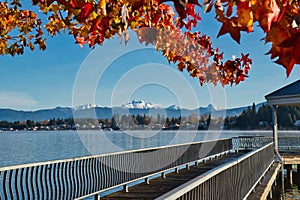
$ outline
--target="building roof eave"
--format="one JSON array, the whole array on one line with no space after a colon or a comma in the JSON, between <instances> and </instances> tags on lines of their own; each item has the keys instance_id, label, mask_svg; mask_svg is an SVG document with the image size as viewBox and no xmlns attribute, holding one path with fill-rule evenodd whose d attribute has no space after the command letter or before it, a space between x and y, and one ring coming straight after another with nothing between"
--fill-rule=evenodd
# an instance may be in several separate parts
<instances>
[{"instance_id":1,"label":"building roof eave","mask_svg":"<svg viewBox=\"0 0 300 200\"><path fill-rule=\"evenodd\" d=\"M266 97L267 101L267 105L291 105L295 106L300 105L300 95L292 95L288 96L282 96L270 97Z\"/></svg>"},{"instance_id":2,"label":"building roof eave","mask_svg":"<svg viewBox=\"0 0 300 200\"><path fill-rule=\"evenodd\" d=\"M266 99L272 97L280 97L289 96L300 95L300 79L283 87L278 89L279 90L274 91L269 94L268 93L265 97Z\"/></svg>"}]
</instances>

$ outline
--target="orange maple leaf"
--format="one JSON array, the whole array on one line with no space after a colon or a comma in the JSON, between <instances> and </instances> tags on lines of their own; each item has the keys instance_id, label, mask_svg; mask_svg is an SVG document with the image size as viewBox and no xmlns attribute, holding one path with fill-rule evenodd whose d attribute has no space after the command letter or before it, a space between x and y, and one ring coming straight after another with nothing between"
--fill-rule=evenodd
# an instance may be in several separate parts
<instances>
[{"instance_id":1,"label":"orange maple leaf","mask_svg":"<svg viewBox=\"0 0 300 200\"><path fill-rule=\"evenodd\" d=\"M75 43L80 45L81 49L85 43L86 45L87 43L87 41L85 41L84 37L77 37L75 38L76 42Z\"/></svg>"},{"instance_id":2,"label":"orange maple leaf","mask_svg":"<svg viewBox=\"0 0 300 200\"><path fill-rule=\"evenodd\" d=\"M219 37L225 34L229 33L232 38L238 43L240 44L240 39L241 35L240 32L241 28L237 27L236 20L237 22L237 18L235 17L230 18L232 19L226 19L226 20L221 23L223 23L221 28L217 36L218 37Z\"/></svg>"},{"instance_id":3,"label":"orange maple leaf","mask_svg":"<svg viewBox=\"0 0 300 200\"><path fill-rule=\"evenodd\" d=\"M260 6L258 6L258 7L255 14L259 22L261 27L265 32L269 32L271 28L271 26L273 22L277 22L280 13L280 9L277 3L276 4L276 0L267 0Z\"/></svg>"},{"instance_id":4,"label":"orange maple leaf","mask_svg":"<svg viewBox=\"0 0 300 200\"><path fill-rule=\"evenodd\" d=\"M246 1L244 2L240 2L237 6L237 8L238 22L240 26L245 27L247 28L247 32L252 32L253 28L252 29L253 23L253 13L251 5L251 3Z\"/></svg>"}]
</instances>

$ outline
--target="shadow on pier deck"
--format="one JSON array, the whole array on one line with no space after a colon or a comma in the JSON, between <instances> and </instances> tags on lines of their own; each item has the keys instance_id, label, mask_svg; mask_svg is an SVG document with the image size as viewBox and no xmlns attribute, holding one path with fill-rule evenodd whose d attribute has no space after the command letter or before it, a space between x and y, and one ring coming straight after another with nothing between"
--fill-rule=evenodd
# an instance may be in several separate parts
<instances>
[{"instance_id":1,"label":"shadow on pier deck","mask_svg":"<svg viewBox=\"0 0 300 200\"><path fill-rule=\"evenodd\" d=\"M101 200L110 200L114 199L118 200L133 199L153 199L157 198L170 191L199 176L217 167L230 162L238 160L242 156L249 152L249 150L245 150L237 153L230 153L214 159L209 161L199 163L195 163L195 165L184 168L177 171L174 171L167 174L163 174L162 176L151 179L147 182L141 183L128 188L128 191L121 190L111 194L101 197Z\"/></svg>"}]
</instances>

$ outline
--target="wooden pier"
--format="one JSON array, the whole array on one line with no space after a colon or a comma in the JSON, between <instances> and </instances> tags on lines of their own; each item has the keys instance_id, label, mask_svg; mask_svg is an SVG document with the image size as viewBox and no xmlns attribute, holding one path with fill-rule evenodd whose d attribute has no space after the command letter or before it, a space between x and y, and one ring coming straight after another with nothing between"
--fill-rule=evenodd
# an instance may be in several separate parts
<instances>
[{"instance_id":1,"label":"wooden pier","mask_svg":"<svg viewBox=\"0 0 300 200\"><path fill-rule=\"evenodd\" d=\"M114 199L116 200L135 199L137 200L148 199L148 200L157 198L170 191L195 178L198 176L203 174L219 166L229 162L237 160L241 156L250 151L241 151L237 153L233 153L225 154L224 155L205 162L203 161L194 165L186 167L177 171L171 172L162 176L157 177L152 179L148 182L141 183L128 188L128 192L123 190L101 197L101 200L110 200Z\"/></svg>"},{"instance_id":2,"label":"wooden pier","mask_svg":"<svg viewBox=\"0 0 300 200\"><path fill-rule=\"evenodd\" d=\"M291 164L300 164L300 154L296 153L296 148L300 146L299 139L288 137L279 138L279 150L282 150L282 163L274 153L274 147L273 138L265 137L238 137L236 138L224 139L168 146L91 156L5 167L0 168L0 200L37 199L83 199L90 197L97 199L155 199L159 200L172 199L190 200L197 199L238 199L265 199L269 194L276 177L284 166L291 171Z\"/></svg>"},{"instance_id":3,"label":"wooden pier","mask_svg":"<svg viewBox=\"0 0 300 200\"><path fill-rule=\"evenodd\" d=\"M274 163L272 166L264 176L263 178L256 186L252 191L248 198L246 199L251 200L262 200L267 199L268 195L269 196L276 178L280 172L281 164L279 163Z\"/></svg>"},{"instance_id":4,"label":"wooden pier","mask_svg":"<svg viewBox=\"0 0 300 200\"><path fill-rule=\"evenodd\" d=\"M298 150L288 150L290 151L284 150L286 151L281 151L280 154L281 155L285 165L291 165L296 164L296 165L300 164L300 151Z\"/></svg>"}]
</instances>

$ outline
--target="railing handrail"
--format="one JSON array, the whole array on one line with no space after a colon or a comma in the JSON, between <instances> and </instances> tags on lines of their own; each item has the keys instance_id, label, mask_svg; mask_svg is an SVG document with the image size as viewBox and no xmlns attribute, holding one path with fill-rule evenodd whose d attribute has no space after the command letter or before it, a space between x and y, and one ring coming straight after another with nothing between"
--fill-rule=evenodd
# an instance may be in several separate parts
<instances>
[{"instance_id":1,"label":"railing handrail","mask_svg":"<svg viewBox=\"0 0 300 200\"><path fill-rule=\"evenodd\" d=\"M232 137L232 139L235 138L275 138L272 136L266 136L260 135L262 136L238 136ZM290 135L288 136L278 136L278 138L300 138L300 134L299 136L294 135Z\"/></svg>"},{"instance_id":2,"label":"railing handrail","mask_svg":"<svg viewBox=\"0 0 300 200\"><path fill-rule=\"evenodd\" d=\"M260 148L246 154L242 156L236 160L237 164L248 158L257 153L261 151L266 148L267 148L272 145L273 145L273 142L270 142L270 143ZM233 162L235 162L234 160Z\"/></svg>"},{"instance_id":3,"label":"railing handrail","mask_svg":"<svg viewBox=\"0 0 300 200\"><path fill-rule=\"evenodd\" d=\"M248 158L261 151L262 151L272 145L273 145L273 142L270 143L256 150L250 152L240 157L235 160L228 163L225 163L211 170L206 172L199 176L191 180L172 190L157 198L155 199L158 200L169 200L176 199L184 195L186 192L191 190L196 187L205 182L211 178L235 165L239 164L240 163Z\"/></svg>"},{"instance_id":4,"label":"railing handrail","mask_svg":"<svg viewBox=\"0 0 300 200\"><path fill-rule=\"evenodd\" d=\"M164 148L177 147L186 145L197 144L205 142L209 142L227 140L231 138L221 138L223 139L208 140L196 142L182 143L180 144L166 145L158 147L154 147L137 149L132 150L120 151L114 152L104 153L88 156L75 157L71 158L54 160L31 163L21 164L8 166L0 167L0 171L12 170L14 169L30 167L42 165L53 164L57 163L74 161L102 157L112 155L117 155L127 153L133 153L137 152L146 151L156 150ZM275 138L271 136L238 136L236 137L232 137L231 139L252 138L265 138L263 139L271 138ZM277 138L300 138L300 136L280 136Z\"/></svg>"},{"instance_id":5,"label":"railing handrail","mask_svg":"<svg viewBox=\"0 0 300 200\"><path fill-rule=\"evenodd\" d=\"M231 139L232 138L223 138L221 139L209 140L194 142L185 143L169 145L162 146L156 147L144 148L131 150L123 151L112 152L88 156L84 156L71 158L54 160L50 161L46 161L31 163L22 164L9 166L0 167L0 171L12 170L20 168L24 168L38 166L66 162L81 160L84 160L94 158L98 158L107 156L118 155L128 153L135 153L139 152L157 150L167 148L184 146L188 145L192 145L209 142L216 142L223 141Z\"/></svg>"},{"instance_id":6,"label":"railing handrail","mask_svg":"<svg viewBox=\"0 0 300 200\"><path fill-rule=\"evenodd\" d=\"M232 139L222 139L217 140L202 141L191 143L179 144L120 152L116 152L83 157L42 162L5 167L0 168L0 185L3 189L0 188L0 197L18 199L20 191L23 199L27 197L46 199L50 196L59 200L62 196L67 199L74 199L98 194L102 191L108 189L140 179L147 176L179 166L228 151L232 149Z\"/></svg>"},{"instance_id":7,"label":"railing handrail","mask_svg":"<svg viewBox=\"0 0 300 200\"><path fill-rule=\"evenodd\" d=\"M103 189L103 190L92 193L75 199L75 200L79 200L84 199L100 193L115 189L125 185L129 185L129 184L137 182L146 178L155 177L153 176L159 175L166 172L169 172L175 169L179 169L183 167L191 164L192 163L202 161L205 159L213 159L214 157L218 157L222 155L225 155L230 153L230 150L229 150L225 152L221 152L221 153L216 155L210 156L206 158L191 162L182 164L183 165L178 165L178 166L163 170L160 171L155 173L145 175L145 176L138 178L137 179L122 183L122 184L117 185L110 188Z\"/></svg>"},{"instance_id":8,"label":"railing handrail","mask_svg":"<svg viewBox=\"0 0 300 200\"><path fill-rule=\"evenodd\" d=\"M274 141L274 137L272 136L239 136L237 137L233 137L232 140L234 148L235 149L256 149L266 144L267 143ZM278 139L278 145L279 151L286 151L287 149L300 150L300 136L297 136L294 135L290 136L279 136Z\"/></svg>"}]
</instances>

